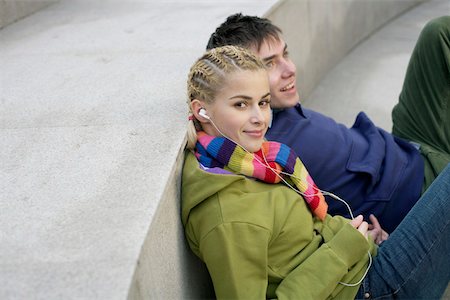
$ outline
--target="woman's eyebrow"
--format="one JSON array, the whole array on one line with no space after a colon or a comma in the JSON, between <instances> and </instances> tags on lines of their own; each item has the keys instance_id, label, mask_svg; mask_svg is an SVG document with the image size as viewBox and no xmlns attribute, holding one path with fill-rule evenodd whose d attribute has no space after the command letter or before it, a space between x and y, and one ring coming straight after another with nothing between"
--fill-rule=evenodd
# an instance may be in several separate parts
<instances>
[{"instance_id":1,"label":"woman's eyebrow","mask_svg":"<svg viewBox=\"0 0 450 300\"><path fill-rule=\"evenodd\" d=\"M236 95L234 96L229 98L229 100L236 99L236 98L249 100L253 99L252 97L245 95ZM269 96L270 96L270 92L267 93L262 96L261 95L261 99L265 98Z\"/></svg>"},{"instance_id":2,"label":"woman's eyebrow","mask_svg":"<svg viewBox=\"0 0 450 300\"><path fill-rule=\"evenodd\" d=\"M242 98L247 100L251 100L252 98L252 97L245 95L236 95L234 96L229 98L229 100L231 100L237 98Z\"/></svg>"},{"instance_id":3,"label":"woman's eyebrow","mask_svg":"<svg viewBox=\"0 0 450 300\"><path fill-rule=\"evenodd\" d=\"M265 98L269 96L270 96L270 92L267 93L261 97L261 99Z\"/></svg>"}]
</instances>

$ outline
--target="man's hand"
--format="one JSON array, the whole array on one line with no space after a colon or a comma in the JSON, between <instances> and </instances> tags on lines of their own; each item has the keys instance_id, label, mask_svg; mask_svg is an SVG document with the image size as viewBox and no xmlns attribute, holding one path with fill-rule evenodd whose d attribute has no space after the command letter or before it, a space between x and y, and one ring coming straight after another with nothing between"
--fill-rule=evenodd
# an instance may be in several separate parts
<instances>
[{"instance_id":1,"label":"man's hand","mask_svg":"<svg viewBox=\"0 0 450 300\"><path fill-rule=\"evenodd\" d=\"M369 217L371 224L370 223L368 229L368 234L372 237L373 241L378 245L379 245L384 241L388 239L389 235L389 234L382 229L376 217L372 214Z\"/></svg>"}]
</instances>

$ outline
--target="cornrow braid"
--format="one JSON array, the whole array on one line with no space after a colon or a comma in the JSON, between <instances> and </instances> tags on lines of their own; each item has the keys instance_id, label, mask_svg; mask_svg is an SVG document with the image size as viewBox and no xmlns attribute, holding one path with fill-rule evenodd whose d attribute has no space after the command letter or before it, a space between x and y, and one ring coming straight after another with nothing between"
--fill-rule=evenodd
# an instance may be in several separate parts
<instances>
[{"instance_id":1,"label":"cornrow braid","mask_svg":"<svg viewBox=\"0 0 450 300\"><path fill-rule=\"evenodd\" d=\"M189 101L196 99L201 99L207 102L212 102L215 95L225 81L227 75L235 71L242 70L257 70L265 68L261 60L249 51L243 48L235 46L222 46L224 47L215 48L208 51L201 57L197 61L191 68L188 77L188 95Z\"/></svg>"},{"instance_id":2,"label":"cornrow braid","mask_svg":"<svg viewBox=\"0 0 450 300\"><path fill-rule=\"evenodd\" d=\"M189 111L192 115L191 100L198 99L212 104L217 93L226 82L227 75L240 70L255 71L266 68L260 59L248 50L237 46L231 46L229 45L212 49L205 52L203 56L198 59L191 68L188 75L187 88ZM188 148L192 149L195 145L196 139L196 130L201 130L201 125L197 120L193 119L192 125L188 130Z\"/></svg>"}]
</instances>

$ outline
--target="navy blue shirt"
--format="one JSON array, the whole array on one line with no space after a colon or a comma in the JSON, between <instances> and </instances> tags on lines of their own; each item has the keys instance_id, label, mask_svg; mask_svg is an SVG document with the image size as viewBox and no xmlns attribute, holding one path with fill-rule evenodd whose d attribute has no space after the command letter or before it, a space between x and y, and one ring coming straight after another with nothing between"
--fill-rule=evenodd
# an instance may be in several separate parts
<instances>
[{"instance_id":1,"label":"navy blue shirt","mask_svg":"<svg viewBox=\"0 0 450 300\"><path fill-rule=\"evenodd\" d=\"M346 201L350 206L354 215L363 214L368 221L368 215L372 213L378 218L382 227L388 232L392 232L419 198L424 180L424 162L418 150L408 142L394 136L382 129L375 126L371 120L362 112L358 114L353 126L349 128L319 113L303 108L299 104L293 108L274 112L272 124L266 136L268 140L278 141L291 147L301 159L315 182L320 189L334 193ZM348 209L344 204L327 196L326 199L329 206L329 213L333 215L337 214L349 217Z\"/></svg>"}]
</instances>

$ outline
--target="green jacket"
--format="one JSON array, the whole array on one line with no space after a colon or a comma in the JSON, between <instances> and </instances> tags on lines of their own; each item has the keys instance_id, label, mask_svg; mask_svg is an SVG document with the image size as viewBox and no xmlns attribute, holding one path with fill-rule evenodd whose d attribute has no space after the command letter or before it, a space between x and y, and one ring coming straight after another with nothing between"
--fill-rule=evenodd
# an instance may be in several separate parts
<instances>
[{"instance_id":1,"label":"green jacket","mask_svg":"<svg viewBox=\"0 0 450 300\"><path fill-rule=\"evenodd\" d=\"M193 252L205 262L213 282L216 295L218 299L262 299L267 298L290 299L353 299L360 285L348 288L338 282L354 283L360 280L367 268L369 259L368 250L375 256L376 248L373 242L369 242L343 218L327 216L323 222L313 217L303 198L283 184L268 184L239 175L211 173L214 169L206 171L201 169L193 153L187 152L182 177L182 220L188 242Z\"/></svg>"}]
</instances>

